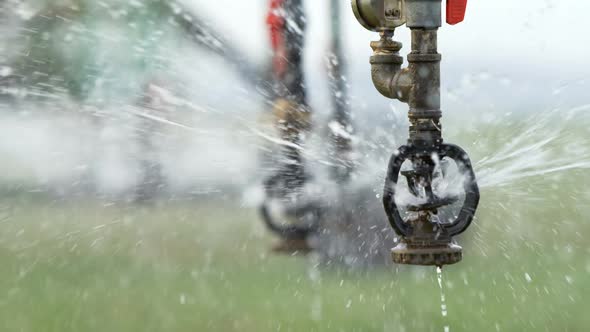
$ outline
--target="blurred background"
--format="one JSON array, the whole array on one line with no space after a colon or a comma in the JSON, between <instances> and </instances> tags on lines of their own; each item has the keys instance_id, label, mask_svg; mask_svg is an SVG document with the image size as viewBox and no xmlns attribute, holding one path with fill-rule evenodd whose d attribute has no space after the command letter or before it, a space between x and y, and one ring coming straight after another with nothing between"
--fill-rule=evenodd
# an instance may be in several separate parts
<instances>
[{"instance_id":1,"label":"blurred background","mask_svg":"<svg viewBox=\"0 0 590 332\"><path fill-rule=\"evenodd\" d=\"M464 246L464 262L444 269L441 283L434 269L394 266L387 257L394 235L383 214L380 199L388 157L407 138L407 106L381 97L370 82L369 42L379 37L358 25L347 0L339 1L340 33L333 33L334 1L303 1L306 26L302 65L312 124L306 145L301 148L318 187L315 197L333 210L351 209L359 220L316 239L318 251L306 256L275 255L270 249L274 239L261 224L257 209L264 195L260 184L273 168L260 161L280 140L267 130L266 117L272 107L272 49L266 22L269 0L230 1L98 0L4 0L0 2L0 322L1 331L585 331L590 324L586 311L590 294L589 226L590 200L590 128L588 13L590 3L572 0L470 1L465 22L440 29L439 52L443 54L442 75L445 140L462 145L471 154L483 195L475 223L458 241ZM335 106L331 70L334 36L339 35L346 107L349 111L355 169L344 191L356 197L353 204L330 191L342 185L328 179L329 169L335 162L329 139ZM409 47L409 30L398 29L395 37ZM338 226L338 212L328 219Z\"/></svg>"}]
</instances>

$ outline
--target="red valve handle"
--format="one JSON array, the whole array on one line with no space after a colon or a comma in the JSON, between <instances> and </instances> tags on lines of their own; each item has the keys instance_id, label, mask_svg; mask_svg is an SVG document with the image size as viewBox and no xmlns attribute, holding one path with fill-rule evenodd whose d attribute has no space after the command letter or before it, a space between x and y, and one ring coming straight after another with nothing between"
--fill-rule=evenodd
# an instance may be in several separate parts
<instances>
[{"instance_id":1,"label":"red valve handle","mask_svg":"<svg viewBox=\"0 0 590 332\"><path fill-rule=\"evenodd\" d=\"M282 41L282 30L285 24L285 18L280 12L282 9L283 0L271 0L267 18L266 22L270 30L271 44L274 50L278 49Z\"/></svg>"},{"instance_id":2,"label":"red valve handle","mask_svg":"<svg viewBox=\"0 0 590 332\"><path fill-rule=\"evenodd\" d=\"M286 71L287 67L286 54L286 42L284 34L284 30L286 25L286 22L283 11L283 6L284 0L271 0L266 22L270 32L271 45L274 52L273 65L274 72L277 77L282 77Z\"/></svg>"},{"instance_id":3,"label":"red valve handle","mask_svg":"<svg viewBox=\"0 0 590 332\"><path fill-rule=\"evenodd\" d=\"M447 19L447 23L453 25L460 23L464 20L467 4L467 0L447 0L446 15Z\"/></svg>"}]
</instances>

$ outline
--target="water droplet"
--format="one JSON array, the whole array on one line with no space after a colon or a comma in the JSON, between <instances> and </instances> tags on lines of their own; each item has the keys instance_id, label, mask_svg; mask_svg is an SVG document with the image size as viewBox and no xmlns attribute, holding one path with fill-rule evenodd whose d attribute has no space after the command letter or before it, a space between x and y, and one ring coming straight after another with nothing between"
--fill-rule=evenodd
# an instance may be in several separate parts
<instances>
[{"instance_id":1,"label":"water droplet","mask_svg":"<svg viewBox=\"0 0 590 332\"><path fill-rule=\"evenodd\" d=\"M528 283L532 282L532 280L531 276L527 273L525 273L525 279Z\"/></svg>"},{"instance_id":2,"label":"water droplet","mask_svg":"<svg viewBox=\"0 0 590 332\"><path fill-rule=\"evenodd\" d=\"M0 66L0 75L1 77L5 77L11 75L13 71L11 67L5 66Z\"/></svg>"},{"instance_id":3,"label":"water droplet","mask_svg":"<svg viewBox=\"0 0 590 332\"><path fill-rule=\"evenodd\" d=\"M438 266L436 272L437 270L437 279L440 291L441 305L441 313L443 318L446 318L448 315L446 300L444 292L443 284L442 267ZM451 328L447 325L448 326L444 326L444 332L449 332Z\"/></svg>"}]
</instances>

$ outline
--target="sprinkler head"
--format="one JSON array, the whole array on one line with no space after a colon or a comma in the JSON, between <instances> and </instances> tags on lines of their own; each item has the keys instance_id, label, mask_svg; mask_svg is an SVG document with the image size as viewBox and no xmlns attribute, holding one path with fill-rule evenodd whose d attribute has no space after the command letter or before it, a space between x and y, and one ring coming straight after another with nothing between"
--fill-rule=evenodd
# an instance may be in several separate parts
<instances>
[{"instance_id":1,"label":"sprinkler head","mask_svg":"<svg viewBox=\"0 0 590 332\"><path fill-rule=\"evenodd\" d=\"M304 173L299 172L291 173L279 173L268 179L265 183L266 194L267 196L260 208L260 214L264 223L269 230L280 238L280 242L273 247L272 251L277 253L294 254L306 254L313 250L308 243L308 238L318 232L322 209L320 205L316 202L305 198L302 192L302 188L308 178Z\"/></svg>"},{"instance_id":2,"label":"sprinkler head","mask_svg":"<svg viewBox=\"0 0 590 332\"><path fill-rule=\"evenodd\" d=\"M274 213L269 200L260 207L260 212L263 220L268 229L280 238L279 242L272 248L272 252L288 254L290 255L297 254L307 254L314 249L308 244L308 238L312 235L316 233L319 227L320 213L319 207L312 203L296 205L284 209L283 213L279 214Z\"/></svg>"},{"instance_id":3,"label":"sprinkler head","mask_svg":"<svg viewBox=\"0 0 590 332\"><path fill-rule=\"evenodd\" d=\"M462 248L454 242L453 237L465 231L472 222L479 200L479 191L471 164L467 155L462 149L454 145L443 144L439 147L424 149L410 145L401 147L392 157L385 186L383 201L389 221L397 234L401 236L401 241L392 251L393 261L400 264L444 266L456 263L462 260ZM436 160L441 160L447 157L456 163L459 172L463 177L463 189L465 196L462 207L456 218L447 222L441 222L439 215L439 209L457 202L458 198L453 196L444 198L438 197L432 190L432 184L435 171ZM405 205L408 212L402 217L399 204L395 200L399 174L406 175L409 191L419 202ZM413 164L414 170L402 172L401 168L404 161L409 161Z\"/></svg>"}]
</instances>

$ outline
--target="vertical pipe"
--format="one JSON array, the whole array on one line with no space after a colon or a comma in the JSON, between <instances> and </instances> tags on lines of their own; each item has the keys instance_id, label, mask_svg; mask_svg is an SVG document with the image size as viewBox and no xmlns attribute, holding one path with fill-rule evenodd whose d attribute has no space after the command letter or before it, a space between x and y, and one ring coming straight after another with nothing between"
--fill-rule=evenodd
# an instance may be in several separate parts
<instances>
[{"instance_id":1,"label":"vertical pipe","mask_svg":"<svg viewBox=\"0 0 590 332\"><path fill-rule=\"evenodd\" d=\"M282 56L286 57L287 69L276 78L279 84L279 95L302 106L307 107L307 97L305 89L305 84L303 64L303 58L306 27L306 19L302 0L284 0L283 5L283 9L285 22L283 31L285 52Z\"/></svg>"},{"instance_id":2,"label":"vertical pipe","mask_svg":"<svg viewBox=\"0 0 590 332\"><path fill-rule=\"evenodd\" d=\"M271 27L273 35L274 61L275 65L273 74L275 99L273 104L273 115L275 119L275 125L279 132L282 139L293 144L280 146L280 159L277 163L277 173L276 177L280 177L284 183L285 190L291 192L297 192L303 185L305 181L305 171L303 163L303 157L299 148L304 143L305 135L310 126L310 111L308 106L303 64L303 59L306 25L306 21L302 0L272 0L271 5L271 11L268 18L273 22Z\"/></svg>"},{"instance_id":3,"label":"vertical pipe","mask_svg":"<svg viewBox=\"0 0 590 332\"><path fill-rule=\"evenodd\" d=\"M350 114L346 104L347 100L347 92L344 77L345 66L346 66L342 48L341 32L340 1L338 0L331 0L331 39L330 74L334 111L334 119L340 124L346 127L350 124Z\"/></svg>"},{"instance_id":4,"label":"vertical pipe","mask_svg":"<svg viewBox=\"0 0 590 332\"><path fill-rule=\"evenodd\" d=\"M408 69L413 82L409 97L410 138L411 143L418 146L432 146L442 143L442 136L440 120L442 115L440 108L440 66L441 56L437 51L437 29L430 29L412 28L412 49L408 57L409 64Z\"/></svg>"},{"instance_id":5,"label":"vertical pipe","mask_svg":"<svg viewBox=\"0 0 590 332\"><path fill-rule=\"evenodd\" d=\"M332 154L336 165L333 169L333 174L336 180L343 182L348 180L353 167L350 154L352 150L350 136L352 132L350 109L347 107L348 93L344 76L346 65L343 53L342 44L341 11L340 0L331 0L330 5L330 20L331 24L330 35L330 43L331 53L329 56L329 75L333 109L332 124L338 126L338 130L332 129L331 133L332 137L333 147Z\"/></svg>"}]
</instances>

